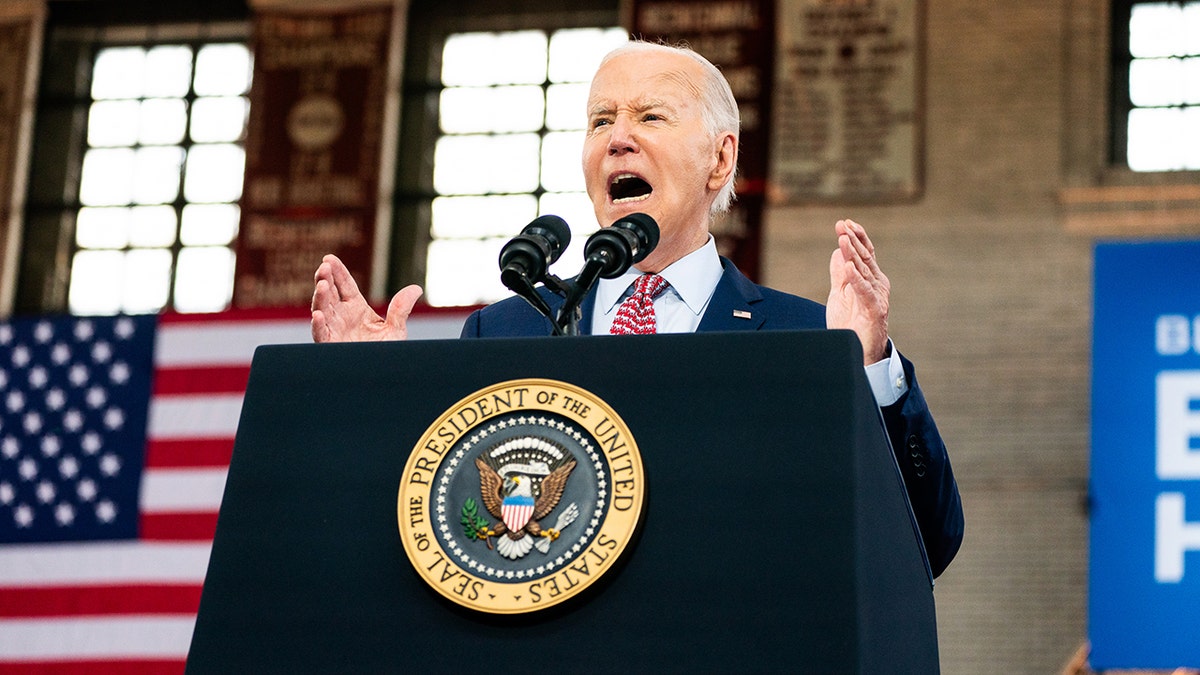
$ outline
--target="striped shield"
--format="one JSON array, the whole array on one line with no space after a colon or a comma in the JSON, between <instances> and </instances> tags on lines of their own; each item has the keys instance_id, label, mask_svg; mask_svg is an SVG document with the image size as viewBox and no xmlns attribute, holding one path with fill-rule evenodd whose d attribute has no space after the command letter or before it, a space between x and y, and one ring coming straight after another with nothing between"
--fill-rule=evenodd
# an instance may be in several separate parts
<instances>
[{"instance_id":1,"label":"striped shield","mask_svg":"<svg viewBox=\"0 0 1200 675\"><path fill-rule=\"evenodd\" d=\"M534 499L527 495L512 495L504 498L501 507L503 522L510 531L517 532L525 527L532 515L534 508Z\"/></svg>"}]
</instances>

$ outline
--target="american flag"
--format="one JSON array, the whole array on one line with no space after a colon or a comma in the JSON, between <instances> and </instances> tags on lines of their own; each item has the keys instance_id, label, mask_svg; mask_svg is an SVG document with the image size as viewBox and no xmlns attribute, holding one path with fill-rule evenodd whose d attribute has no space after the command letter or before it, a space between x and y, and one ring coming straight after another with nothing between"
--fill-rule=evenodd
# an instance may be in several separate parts
<instances>
[{"instance_id":1,"label":"american flag","mask_svg":"<svg viewBox=\"0 0 1200 675\"><path fill-rule=\"evenodd\" d=\"M253 351L257 345L310 342L307 315L292 312L233 312L217 315L187 315L41 318L0 323L0 672L182 672L191 638ZM464 312L415 314L409 325L410 338L457 337Z\"/></svg>"}]
</instances>

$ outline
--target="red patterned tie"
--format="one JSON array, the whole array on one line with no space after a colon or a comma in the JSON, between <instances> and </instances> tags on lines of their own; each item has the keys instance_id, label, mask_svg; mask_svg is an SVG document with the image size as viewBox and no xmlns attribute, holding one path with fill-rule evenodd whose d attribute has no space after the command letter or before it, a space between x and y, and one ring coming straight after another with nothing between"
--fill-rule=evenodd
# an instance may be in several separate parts
<instances>
[{"instance_id":1,"label":"red patterned tie","mask_svg":"<svg viewBox=\"0 0 1200 675\"><path fill-rule=\"evenodd\" d=\"M634 283L634 293L620 305L610 330L610 334L653 334L657 332L656 318L652 300L669 285L664 278L648 273L637 278Z\"/></svg>"}]
</instances>

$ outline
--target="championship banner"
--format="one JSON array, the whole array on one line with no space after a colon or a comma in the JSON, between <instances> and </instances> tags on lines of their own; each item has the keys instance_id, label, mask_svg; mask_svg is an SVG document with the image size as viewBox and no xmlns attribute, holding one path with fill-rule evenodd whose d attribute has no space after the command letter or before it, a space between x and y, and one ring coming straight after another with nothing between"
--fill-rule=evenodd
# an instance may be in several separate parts
<instances>
[{"instance_id":1,"label":"championship banner","mask_svg":"<svg viewBox=\"0 0 1200 675\"><path fill-rule=\"evenodd\" d=\"M312 292L312 273L325 253L336 253L367 288L371 286L381 151L392 13L390 7L335 14L260 13L255 20L254 70L246 148L246 167L233 302L235 307L282 306L308 303Z\"/></svg>"},{"instance_id":2,"label":"championship banner","mask_svg":"<svg viewBox=\"0 0 1200 675\"><path fill-rule=\"evenodd\" d=\"M729 82L739 106L741 122L736 200L728 213L717 218L711 229L721 254L729 258L750 277L758 279L761 268L761 244L771 122L770 118L775 46L773 0L710 0L681 2L677 0L632 0L631 32L634 36L650 41L662 40L672 44L683 42L715 64Z\"/></svg>"},{"instance_id":3,"label":"championship banner","mask_svg":"<svg viewBox=\"0 0 1200 675\"><path fill-rule=\"evenodd\" d=\"M1099 244L1095 251L1095 302L1093 356L1089 626L1092 665L1096 670L1200 667L1200 336L1200 241Z\"/></svg>"}]
</instances>

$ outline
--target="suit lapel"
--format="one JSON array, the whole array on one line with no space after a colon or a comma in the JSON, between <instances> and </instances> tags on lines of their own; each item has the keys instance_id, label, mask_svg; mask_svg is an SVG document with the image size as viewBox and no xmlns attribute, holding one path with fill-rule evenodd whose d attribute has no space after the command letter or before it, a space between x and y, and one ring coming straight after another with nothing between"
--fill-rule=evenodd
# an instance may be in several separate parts
<instances>
[{"instance_id":1,"label":"suit lapel","mask_svg":"<svg viewBox=\"0 0 1200 675\"><path fill-rule=\"evenodd\" d=\"M747 278L728 260L722 257L723 273L696 332L751 330L759 330L766 319L765 311L761 306L762 295L757 286Z\"/></svg>"},{"instance_id":2,"label":"suit lapel","mask_svg":"<svg viewBox=\"0 0 1200 675\"><path fill-rule=\"evenodd\" d=\"M592 318L595 305L597 292L595 285L585 297L581 305L580 335L592 335Z\"/></svg>"}]
</instances>

